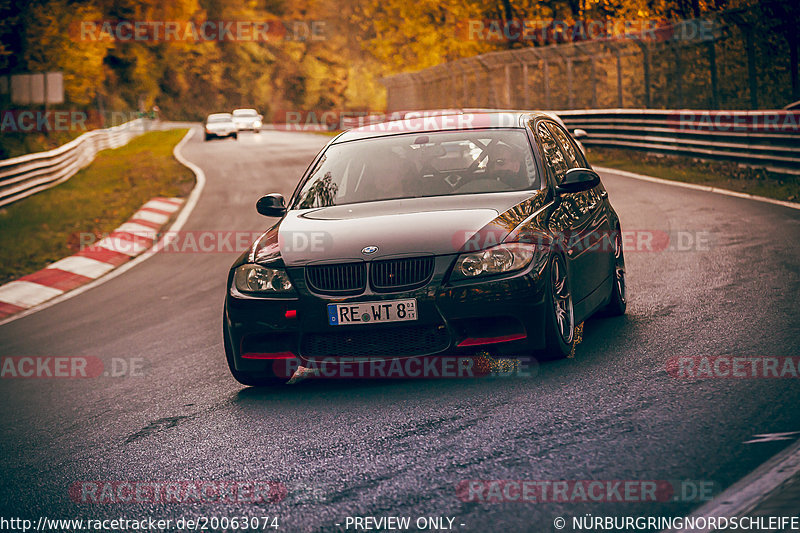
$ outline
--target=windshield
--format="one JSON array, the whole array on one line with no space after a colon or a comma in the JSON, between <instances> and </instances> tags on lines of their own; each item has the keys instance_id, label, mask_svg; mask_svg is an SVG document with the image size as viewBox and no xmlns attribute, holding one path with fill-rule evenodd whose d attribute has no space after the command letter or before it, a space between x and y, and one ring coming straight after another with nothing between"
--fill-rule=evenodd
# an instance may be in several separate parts
<instances>
[{"instance_id":1,"label":"windshield","mask_svg":"<svg viewBox=\"0 0 800 533\"><path fill-rule=\"evenodd\" d=\"M297 195L292 208L299 209L403 198L515 191L540 188L541 184L527 137L524 130L477 130L450 132L408 134L363 140L331 145L323 155Z\"/></svg>"},{"instance_id":2,"label":"windshield","mask_svg":"<svg viewBox=\"0 0 800 533\"><path fill-rule=\"evenodd\" d=\"M231 120L231 116L226 114L227 115L212 115L208 117L207 122L211 123L216 122L228 122Z\"/></svg>"}]
</instances>

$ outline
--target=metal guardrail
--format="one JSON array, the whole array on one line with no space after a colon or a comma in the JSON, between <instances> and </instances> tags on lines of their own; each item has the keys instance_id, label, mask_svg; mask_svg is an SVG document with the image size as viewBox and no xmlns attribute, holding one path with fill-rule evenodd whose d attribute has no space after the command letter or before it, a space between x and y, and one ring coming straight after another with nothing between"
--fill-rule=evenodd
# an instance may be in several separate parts
<instances>
[{"instance_id":1,"label":"metal guardrail","mask_svg":"<svg viewBox=\"0 0 800 533\"><path fill-rule=\"evenodd\" d=\"M570 129L584 129L588 135L580 139L585 145L633 149L659 153L692 156L703 159L719 159L737 162L744 165L763 168L775 173L800 175L800 111L717 111L625 109L554 111Z\"/></svg>"},{"instance_id":2,"label":"metal guardrail","mask_svg":"<svg viewBox=\"0 0 800 533\"><path fill-rule=\"evenodd\" d=\"M89 131L75 139L53 150L31 154L0 161L0 206L7 205L57 185L67 180L92 162L99 151L125 145L133 138L149 130L149 120L138 119L110 128Z\"/></svg>"},{"instance_id":3,"label":"metal guardrail","mask_svg":"<svg viewBox=\"0 0 800 533\"><path fill-rule=\"evenodd\" d=\"M763 168L779 174L800 175L800 111L775 110L765 111L653 110L649 109L602 109L598 110L577 110L547 111L558 116L571 131L582 129L588 134L580 139L583 144L591 146L632 149L658 153L688 156L703 159L730 160L746 166ZM396 112L380 115L376 114L342 118L341 127L347 129L399 118L448 114L492 112L525 112L521 110L477 108L452 108L435 110Z\"/></svg>"}]
</instances>

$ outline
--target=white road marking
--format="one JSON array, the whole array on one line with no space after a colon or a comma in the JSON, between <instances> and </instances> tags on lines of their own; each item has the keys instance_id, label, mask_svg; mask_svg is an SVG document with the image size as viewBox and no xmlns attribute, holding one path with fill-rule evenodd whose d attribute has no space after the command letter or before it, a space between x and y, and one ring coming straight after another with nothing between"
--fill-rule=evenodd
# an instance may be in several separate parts
<instances>
[{"instance_id":1,"label":"white road marking","mask_svg":"<svg viewBox=\"0 0 800 533\"><path fill-rule=\"evenodd\" d=\"M113 269L114 265L90 258L81 256L74 255L58 261L47 266L46 268L55 268L84 276L94 279Z\"/></svg>"},{"instance_id":2,"label":"white road marking","mask_svg":"<svg viewBox=\"0 0 800 533\"><path fill-rule=\"evenodd\" d=\"M114 231L116 231L133 233L134 234L149 238L149 239L153 240L158 232L158 230L152 228L144 225L133 222L125 222Z\"/></svg>"},{"instance_id":3,"label":"white road marking","mask_svg":"<svg viewBox=\"0 0 800 533\"><path fill-rule=\"evenodd\" d=\"M160 210L172 213L177 210L181 206L163 201L157 200L150 200L142 207L146 207Z\"/></svg>"},{"instance_id":4,"label":"white road marking","mask_svg":"<svg viewBox=\"0 0 800 533\"><path fill-rule=\"evenodd\" d=\"M169 218L169 216L164 214L143 210L139 210L130 218L136 218L152 222L159 224L164 224Z\"/></svg>"},{"instance_id":5,"label":"white road marking","mask_svg":"<svg viewBox=\"0 0 800 533\"><path fill-rule=\"evenodd\" d=\"M789 440L793 440L800 432L796 431L792 432L776 433L760 434L754 435L755 438L752 440L745 441L744 444L748 444L757 443L778 441Z\"/></svg>"},{"instance_id":6,"label":"white road marking","mask_svg":"<svg viewBox=\"0 0 800 533\"><path fill-rule=\"evenodd\" d=\"M131 240L118 236L109 236L99 241L95 246L103 247L112 251L119 252L131 256L136 256L150 247L151 243L147 243L139 241Z\"/></svg>"},{"instance_id":7,"label":"white road marking","mask_svg":"<svg viewBox=\"0 0 800 533\"><path fill-rule=\"evenodd\" d=\"M0 301L12 304L20 307L29 308L60 295L65 291L36 283L27 281L12 281L0 287Z\"/></svg>"}]
</instances>

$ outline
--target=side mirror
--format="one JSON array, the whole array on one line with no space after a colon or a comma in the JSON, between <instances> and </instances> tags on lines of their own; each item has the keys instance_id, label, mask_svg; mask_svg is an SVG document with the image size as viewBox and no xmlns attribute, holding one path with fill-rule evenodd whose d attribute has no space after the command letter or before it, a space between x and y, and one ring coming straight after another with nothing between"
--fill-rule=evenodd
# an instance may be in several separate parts
<instances>
[{"instance_id":1,"label":"side mirror","mask_svg":"<svg viewBox=\"0 0 800 533\"><path fill-rule=\"evenodd\" d=\"M262 197L257 201L256 208L259 214L272 217L282 217L287 211L284 198L280 193L272 193Z\"/></svg>"},{"instance_id":2,"label":"side mirror","mask_svg":"<svg viewBox=\"0 0 800 533\"><path fill-rule=\"evenodd\" d=\"M577 168L568 170L562 183L556 188L556 192L559 194L583 192L591 189L600 184L600 178L598 174L591 169L581 168Z\"/></svg>"},{"instance_id":3,"label":"side mirror","mask_svg":"<svg viewBox=\"0 0 800 533\"><path fill-rule=\"evenodd\" d=\"M588 133L583 129L578 129L580 128L573 130L573 136L575 139L579 139L584 138L588 136Z\"/></svg>"}]
</instances>

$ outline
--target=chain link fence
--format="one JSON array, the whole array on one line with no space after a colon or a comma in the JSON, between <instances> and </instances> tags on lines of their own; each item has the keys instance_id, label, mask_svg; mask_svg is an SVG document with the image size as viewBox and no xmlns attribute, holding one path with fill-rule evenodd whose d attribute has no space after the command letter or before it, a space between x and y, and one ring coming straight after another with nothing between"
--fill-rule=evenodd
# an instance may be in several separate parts
<instances>
[{"instance_id":1,"label":"chain link fence","mask_svg":"<svg viewBox=\"0 0 800 533\"><path fill-rule=\"evenodd\" d=\"M387 89L387 111L464 107L523 109L587 109L610 108L777 109L800 99L800 83L798 79L798 30L800 26L800 3L793 1L761 2L753 7L722 12L708 18L683 21L631 34L546 46L531 46L495 52L444 63L421 71L391 76L381 79Z\"/></svg>"}]
</instances>

